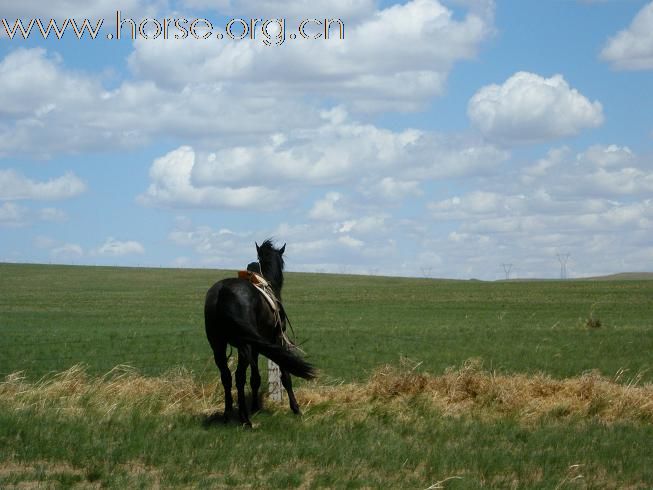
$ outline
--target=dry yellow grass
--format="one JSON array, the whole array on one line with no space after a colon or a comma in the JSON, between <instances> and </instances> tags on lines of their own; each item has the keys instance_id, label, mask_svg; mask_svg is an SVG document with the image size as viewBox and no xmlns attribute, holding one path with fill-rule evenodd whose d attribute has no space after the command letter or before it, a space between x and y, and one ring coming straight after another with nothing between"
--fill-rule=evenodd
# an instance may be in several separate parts
<instances>
[{"instance_id":1,"label":"dry yellow grass","mask_svg":"<svg viewBox=\"0 0 653 490\"><path fill-rule=\"evenodd\" d=\"M28 382L20 372L9 375L0 384L0 400L16 409L56 410L72 415L82 415L90 409L107 416L126 408L137 408L140 413L159 414L192 413L207 411L216 403L214 396L217 385L198 383L188 371L181 369L171 371L160 377L149 377L143 376L130 366L119 365L102 377L90 377L83 365L76 365L65 371L51 376L47 376L36 382Z\"/></svg>"},{"instance_id":2,"label":"dry yellow grass","mask_svg":"<svg viewBox=\"0 0 653 490\"><path fill-rule=\"evenodd\" d=\"M481 361L469 360L461 368L448 370L439 376L417 373L412 369L386 366L377 371L367 385L371 397L392 398L407 396L423 396L434 406L445 414L455 416L469 414L492 417L507 415L526 421L551 415L566 416L595 417L606 422L621 420L653 421L653 385L637 385L638 378L628 383L621 383L619 379L609 379L596 372L590 372L578 377L558 380L543 374L535 375L512 374L502 375L483 370Z\"/></svg>"},{"instance_id":3,"label":"dry yellow grass","mask_svg":"<svg viewBox=\"0 0 653 490\"><path fill-rule=\"evenodd\" d=\"M546 417L569 417L594 418L607 423L618 421L653 422L653 384L640 385L637 378L625 383L621 372L613 380L594 372L567 379L554 379L546 375L498 374L483 369L479 361L469 360L462 367L449 369L442 376L418 372L417 366L405 362L400 366L383 366L376 370L367 383L326 385L315 382L297 389L298 398L308 417L323 417L346 410L354 418L358 412L362 417L372 406L408 407L416 401L446 416L470 416L486 418L513 417L527 423ZM0 403L16 410L30 409L56 411L72 416L81 416L91 411L98 415L109 417L132 409L151 414L208 414L222 407L222 387L217 383L201 383L189 372L182 369L171 371L161 377L144 377L128 366L118 366L102 377L90 377L83 366L77 365L64 372L46 377L36 382L27 381L19 372L9 375L0 384ZM285 404L268 403L269 410L286 410Z\"/></svg>"}]
</instances>

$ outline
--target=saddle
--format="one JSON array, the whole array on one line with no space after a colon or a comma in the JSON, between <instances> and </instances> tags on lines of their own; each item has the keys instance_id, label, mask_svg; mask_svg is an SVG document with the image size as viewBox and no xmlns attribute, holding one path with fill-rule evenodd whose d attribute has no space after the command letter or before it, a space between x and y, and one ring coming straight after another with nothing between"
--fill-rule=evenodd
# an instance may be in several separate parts
<instances>
[{"instance_id":1,"label":"saddle","mask_svg":"<svg viewBox=\"0 0 653 490\"><path fill-rule=\"evenodd\" d=\"M238 271L238 277L248 281L260 292L275 314L275 318L281 309L281 305L270 285L264 277L259 273L250 270ZM281 323L279 318L279 323Z\"/></svg>"}]
</instances>

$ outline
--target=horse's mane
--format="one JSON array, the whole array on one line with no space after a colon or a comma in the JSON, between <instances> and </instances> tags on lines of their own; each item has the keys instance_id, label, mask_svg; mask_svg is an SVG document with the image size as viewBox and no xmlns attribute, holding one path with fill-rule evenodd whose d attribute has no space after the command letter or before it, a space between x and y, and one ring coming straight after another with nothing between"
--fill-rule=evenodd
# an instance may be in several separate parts
<instances>
[{"instance_id":1,"label":"horse's mane","mask_svg":"<svg viewBox=\"0 0 653 490\"><path fill-rule=\"evenodd\" d=\"M261 268L261 271L266 280L272 284L278 294L280 293L283 285L283 277L284 261L281 250L276 248L275 247L272 239L266 239L258 248L258 257Z\"/></svg>"}]
</instances>

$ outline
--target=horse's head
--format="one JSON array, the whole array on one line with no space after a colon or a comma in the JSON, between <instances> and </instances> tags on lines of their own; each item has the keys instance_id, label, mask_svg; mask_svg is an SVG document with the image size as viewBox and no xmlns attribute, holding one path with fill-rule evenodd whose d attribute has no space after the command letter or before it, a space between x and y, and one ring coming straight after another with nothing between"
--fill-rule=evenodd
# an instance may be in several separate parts
<instances>
[{"instance_id":1,"label":"horse's head","mask_svg":"<svg viewBox=\"0 0 653 490\"><path fill-rule=\"evenodd\" d=\"M277 293L280 293L283 283L283 276L284 262L283 255L285 251L286 243L279 249L275 248L272 239L266 239L260 246L255 242L258 258L261 268L261 272L268 282L270 282Z\"/></svg>"}]
</instances>

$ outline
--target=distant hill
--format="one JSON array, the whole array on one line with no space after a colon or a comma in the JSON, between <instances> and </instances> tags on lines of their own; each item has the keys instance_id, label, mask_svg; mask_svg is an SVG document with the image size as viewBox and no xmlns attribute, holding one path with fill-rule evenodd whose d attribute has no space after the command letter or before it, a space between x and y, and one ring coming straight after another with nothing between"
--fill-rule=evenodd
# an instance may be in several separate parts
<instances>
[{"instance_id":1,"label":"distant hill","mask_svg":"<svg viewBox=\"0 0 653 490\"><path fill-rule=\"evenodd\" d=\"M623 272L625 273L620 273L603 276L590 277L584 278L578 278L584 280L653 280L653 272Z\"/></svg>"},{"instance_id":2,"label":"distant hill","mask_svg":"<svg viewBox=\"0 0 653 490\"><path fill-rule=\"evenodd\" d=\"M575 277L571 277L565 280L572 281L617 281L640 280L653 280L653 272L626 272L622 273L618 273L609 275L601 276ZM504 279L497 280L497 282L527 282L550 281L559 281L562 279L556 278L514 278L507 281Z\"/></svg>"}]
</instances>

